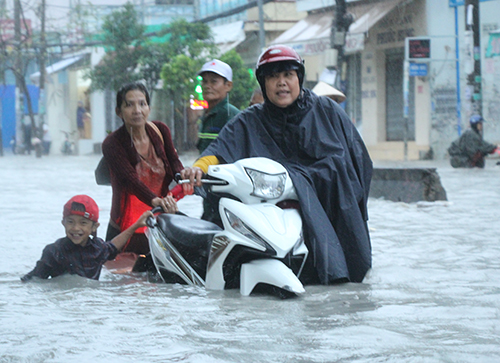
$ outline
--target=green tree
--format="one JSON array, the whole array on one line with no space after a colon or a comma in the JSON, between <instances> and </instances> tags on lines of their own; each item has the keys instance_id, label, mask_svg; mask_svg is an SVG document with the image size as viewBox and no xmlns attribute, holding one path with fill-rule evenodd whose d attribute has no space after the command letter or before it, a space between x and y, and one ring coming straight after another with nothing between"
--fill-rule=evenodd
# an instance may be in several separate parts
<instances>
[{"instance_id":1,"label":"green tree","mask_svg":"<svg viewBox=\"0 0 500 363\"><path fill-rule=\"evenodd\" d=\"M157 84L160 79L163 79L166 89L170 89L169 84L161 75L163 66L171 62L178 63L177 55L184 55L192 59L201 59L205 55L212 55L216 49L211 35L209 26L203 23L190 23L183 19L178 19L163 28L157 35L163 41L150 40L142 47L141 66L141 73L145 80L150 80L152 86ZM186 81L180 77L179 78L170 80L180 84ZM176 90L176 84L172 83L172 89ZM179 73L184 75L184 72Z\"/></svg>"},{"instance_id":2,"label":"green tree","mask_svg":"<svg viewBox=\"0 0 500 363\"><path fill-rule=\"evenodd\" d=\"M144 81L152 94L160 79L163 79L164 86L174 101L175 109L174 127L176 135L182 135L186 127L185 109L190 94L194 92L189 87L196 72L206 58L211 57L215 50L209 26L203 23L190 23L183 19L179 19L159 29L155 29L151 32L152 27L148 27L149 34L145 34L146 28L139 24L137 13L129 2L123 9L112 13L106 19L103 28L104 35L103 42L108 52L100 63L88 75L92 82L91 89L96 90L102 90L111 89L116 91L125 83L140 80ZM184 139L175 139L176 147L180 149L185 148Z\"/></svg>"},{"instance_id":3,"label":"green tree","mask_svg":"<svg viewBox=\"0 0 500 363\"><path fill-rule=\"evenodd\" d=\"M251 74L248 68L246 68L240 55L239 55L234 49L220 56L220 60L230 65L233 71L233 88L230 94L230 103L241 110L248 107L253 90L259 86L252 72Z\"/></svg>"},{"instance_id":4,"label":"green tree","mask_svg":"<svg viewBox=\"0 0 500 363\"><path fill-rule=\"evenodd\" d=\"M150 34L145 34L147 28L139 23L138 15L132 4L127 3L123 8L110 14L106 19L102 28L103 32L102 39L107 52L103 60L87 75L92 81L92 89L99 90L111 89L117 91L124 83L143 80L152 94L161 77L161 71L164 64L169 62L179 54L184 54L192 58L199 58L201 54L212 54L215 48L210 33L208 25L201 23L190 23L183 19L179 19L161 28Z\"/></svg>"},{"instance_id":5,"label":"green tree","mask_svg":"<svg viewBox=\"0 0 500 363\"><path fill-rule=\"evenodd\" d=\"M186 109L189 105L189 101L194 92L195 83L194 78L196 73L200 68L204 61L201 59L192 58L184 54L178 54L169 62L164 65L161 73L161 77L163 81L164 87L169 93L174 105L175 138L174 142L178 148L183 150L188 149L192 146L188 140L184 140L180 135L184 135L188 127L186 117Z\"/></svg>"},{"instance_id":6,"label":"green tree","mask_svg":"<svg viewBox=\"0 0 500 363\"><path fill-rule=\"evenodd\" d=\"M194 83L193 78L203 63L203 59L195 59L183 54L178 54L168 63L164 64L161 74L161 77L164 82L164 88L168 90L179 100L188 101L194 92Z\"/></svg>"},{"instance_id":7,"label":"green tree","mask_svg":"<svg viewBox=\"0 0 500 363\"><path fill-rule=\"evenodd\" d=\"M128 3L120 10L115 11L106 17L103 27L103 42L108 51L100 63L89 72L88 77L92 80L91 90L100 90L111 89L117 91L123 84L143 79L143 75L137 71L143 52L141 44L145 43L145 38L144 33L145 27L139 23L137 14L132 4Z\"/></svg>"},{"instance_id":8,"label":"green tree","mask_svg":"<svg viewBox=\"0 0 500 363\"><path fill-rule=\"evenodd\" d=\"M169 33L170 37L164 49L170 57L163 65L161 73L161 77L164 87L169 93L171 98L174 102L174 118L176 134L175 145L181 149L186 149L192 146L188 140L184 140L181 136L187 131L186 108L189 104L188 101L194 93L194 89L196 85L195 78L197 71L201 68L202 64L212 57L216 49L211 36L210 29L206 24L200 23L189 23L184 20L178 20L169 25Z\"/></svg>"}]
</instances>

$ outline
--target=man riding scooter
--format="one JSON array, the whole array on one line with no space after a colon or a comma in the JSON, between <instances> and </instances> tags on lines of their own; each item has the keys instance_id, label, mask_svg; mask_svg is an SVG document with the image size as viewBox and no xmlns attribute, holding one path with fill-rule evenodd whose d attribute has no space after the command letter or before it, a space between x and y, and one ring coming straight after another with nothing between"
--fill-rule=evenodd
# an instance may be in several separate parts
<instances>
[{"instance_id":1,"label":"man riding scooter","mask_svg":"<svg viewBox=\"0 0 500 363\"><path fill-rule=\"evenodd\" d=\"M461 137L453 142L448 149L451 165L455 168L474 168L472 167L484 168L485 164L485 155L495 152L499 146L486 142L483 138L482 134L484 118L479 115L473 115L470 119L470 128L461 135Z\"/></svg>"}]
</instances>

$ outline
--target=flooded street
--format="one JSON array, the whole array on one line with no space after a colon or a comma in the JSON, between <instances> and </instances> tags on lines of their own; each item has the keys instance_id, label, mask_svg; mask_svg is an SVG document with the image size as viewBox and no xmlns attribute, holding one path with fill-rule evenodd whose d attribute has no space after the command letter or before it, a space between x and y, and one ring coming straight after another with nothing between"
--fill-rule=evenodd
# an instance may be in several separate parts
<instances>
[{"instance_id":1,"label":"flooded street","mask_svg":"<svg viewBox=\"0 0 500 363\"><path fill-rule=\"evenodd\" d=\"M421 167L436 167L448 197L448 202L406 204L370 199L369 210L374 266L362 284L346 284L335 286L307 286L303 297L287 301L265 296L241 297L238 291L213 292L184 286L148 283L143 276L114 275L104 269L99 282L75 276L64 276L53 281L39 281L23 284L19 278L33 268L45 245L65 235L61 222L63 205L72 195L85 193L93 197L101 208L99 235L105 235L111 203L111 187L96 186L93 172L99 160L98 156L53 156L37 159L33 156L7 156L0 158L0 245L3 255L0 266L0 362L335 362L500 362L500 169L495 160L489 160L485 170L453 170L446 161L401 163L396 166ZM198 217L201 211L199 198L191 196L180 202L180 209L190 215ZM188 166L192 160L192 154L182 159Z\"/></svg>"}]
</instances>

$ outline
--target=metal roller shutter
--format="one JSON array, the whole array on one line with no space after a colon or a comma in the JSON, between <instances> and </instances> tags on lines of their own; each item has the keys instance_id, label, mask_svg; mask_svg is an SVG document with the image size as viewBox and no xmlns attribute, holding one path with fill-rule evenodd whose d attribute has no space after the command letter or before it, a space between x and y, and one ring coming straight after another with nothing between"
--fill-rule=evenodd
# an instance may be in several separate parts
<instances>
[{"instance_id":1,"label":"metal roller shutter","mask_svg":"<svg viewBox=\"0 0 500 363\"><path fill-rule=\"evenodd\" d=\"M403 70L404 55L403 50L398 49L397 51L391 50L386 51L386 137L386 141L404 141L405 125L405 121L403 115L403 107L404 103L403 92ZM408 131L407 139L411 141L415 140L415 124L414 85L414 78L410 76L409 108Z\"/></svg>"}]
</instances>

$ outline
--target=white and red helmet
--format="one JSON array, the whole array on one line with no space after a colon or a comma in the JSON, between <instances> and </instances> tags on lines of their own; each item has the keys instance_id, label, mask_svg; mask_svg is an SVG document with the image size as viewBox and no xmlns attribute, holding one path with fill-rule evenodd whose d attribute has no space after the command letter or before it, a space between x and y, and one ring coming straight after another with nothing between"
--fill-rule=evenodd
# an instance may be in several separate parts
<instances>
[{"instance_id":1,"label":"white and red helmet","mask_svg":"<svg viewBox=\"0 0 500 363\"><path fill-rule=\"evenodd\" d=\"M297 52L291 47L284 45L274 45L267 48L259 57L256 66L256 77L262 90L264 97L266 97L265 92L265 76L270 74L290 70L295 70L299 79L300 88L302 89L302 85L304 80L305 71L304 62Z\"/></svg>"}]
</instances>

